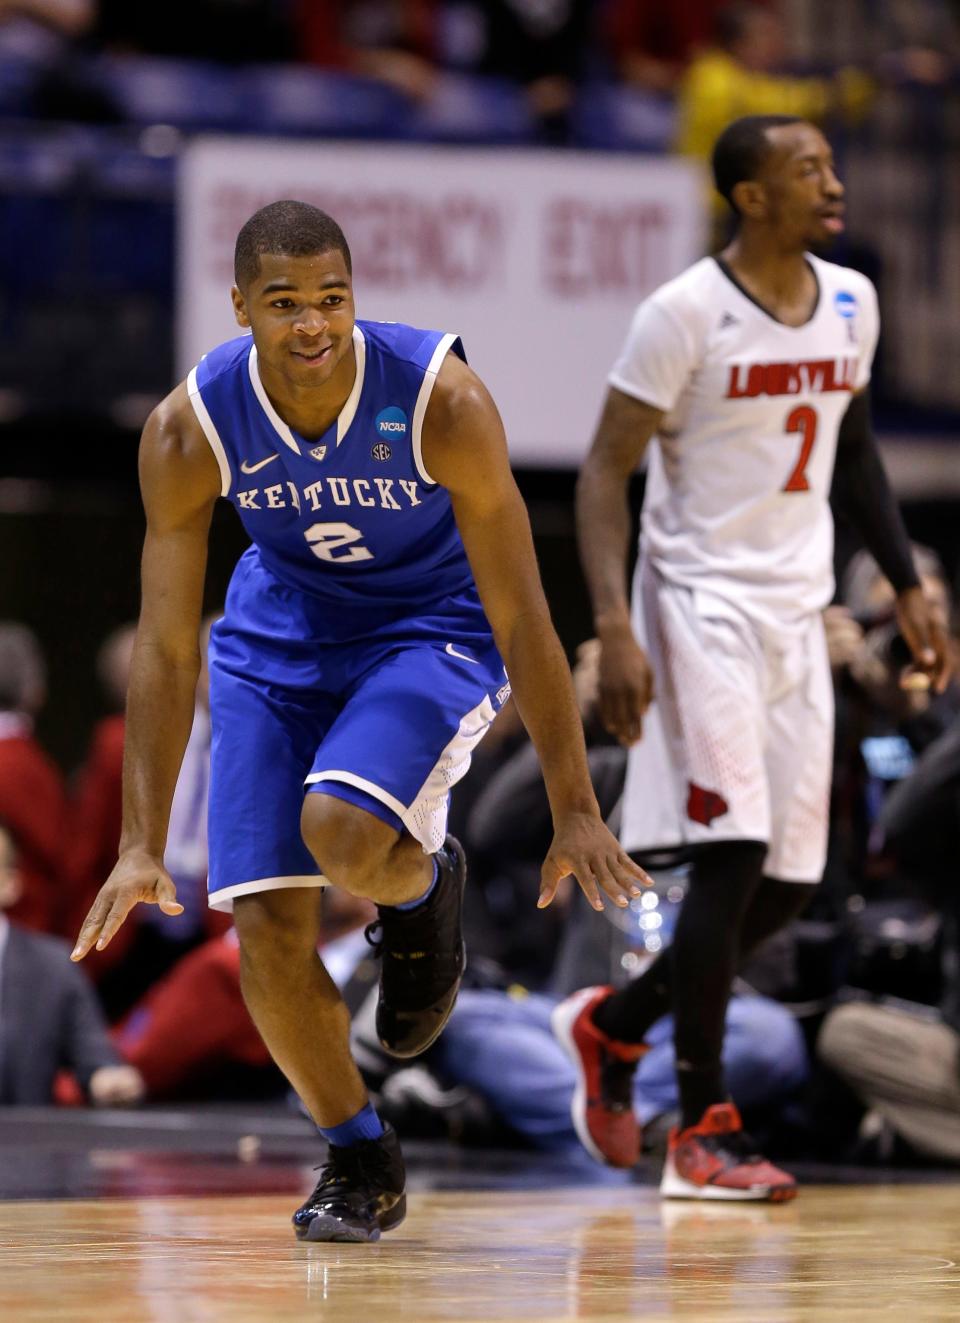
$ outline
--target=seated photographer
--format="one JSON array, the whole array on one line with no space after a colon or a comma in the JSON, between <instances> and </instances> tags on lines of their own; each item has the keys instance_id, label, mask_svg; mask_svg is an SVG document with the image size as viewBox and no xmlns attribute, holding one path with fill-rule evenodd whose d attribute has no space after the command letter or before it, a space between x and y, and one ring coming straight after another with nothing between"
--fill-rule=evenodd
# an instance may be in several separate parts
<instances>
[{"instance_id":1,"label":"seated photographer","mask_svg":"<svg viewBox=\"0 0 960 1323\"><path fill-rule=\"evenodd\" d=\"M879 825L887 851L895 857L900 869L910 873L940 920L924 965L936 974L937 1005L879 996L848 1001L832 1011L823 1026L818 1044L819 1057L852 1089L864 1108L919 1155L960 1162L960 895L956 883L956 861L960 847L960 718L920 756L914 771L891 792L880 815ZM916 967L917 934L902 924L890 937L901 965L912 957Z\"/></svg>"},{"instance_id":2,"label":"seated photographer","mask_svg":"<svg viewBox=\"0 0 960 1323\"><path fill-rule=\"evenodd\" d=\"M428 1056L429 1065L443 1083L465 1085L480 1095L502 1123L536 1147L575 1156L584 1152L571 1121L571 1104L577 1080L575 1068L551 1030L551 1014L561 995L530 993L515 986L507 991L464 989L444 1034ZM740 982L728 1006L723 1057L732 1099L756 1127L776 1124L781 1109L797 1096L807 1078L807 1058L801 1029L789 1011L772 999L756 995ZM575 986L592 977L619 982L640 972L651 952L644 951L644 939L654 937L653 950L667 944L678 906L678 881L666 879L656 908L639 906L634 913L598 914L585 905L574 908L568 922L593 934L597 969L581 968ZM650 1048L637 1066L633 1086L633 1106L644 1131L646 1150L665 1144L668 1126L675 1122L678 1103L671 1016L657 1021L646 1038ZM660 920L660 928L640 926ZM607 969L599 968L606 953Z\"/></svg>"},{"instance_id":3,"label":"seated photographer","mask_svg":"<svg viewBox=\"0 0 960 1323\"><path fill-rule=\"evenodd\" d=\"M932 691L908 667L909 653L897 627L892 589L872 557L862 550L852 558L841 580L839 601L824 612L826 637L836 691L836 720L828 854L824 880L806 917L841 924L862 907L865 889L873 900L910 895L909 883L898 877L895 861L880 848L876 822L889 790L912 771L917 757L952 721L960 709L960 688L953 679L941 695ZM934 551L914 544L913 553L924 591L935 607L939 620L946 626L952 614L950 596L942 564Z\"/></svg>"},{"instance_id":4,"label":"seated photographer","mask_svg":"<svg viewBox=\"0 0 960 1323\"><path fill-rule=\"evenodd\" d=\"M568 1111L575 1083L574 1068L550 1030L549 1014L558 1001L583 984L625 981L667 944L684 885L681 875L663 877L656 904L650 892L626 912L593 913L568 889L568 916L557 907L557 932L542 935L532 951L534 934L504 951L518 957L509 963L510 976L523 983L526 970L549 971L549 994L521 991L512 997L497 989L463 991L451 1021L428 1061L443 1079L470 1085L504 1122L537 1146L572 1150L578 1145ZM480 858L509 894L518 913L534 907L539 881L539 865L551 836L550 812L538 761L530 745L524 744L492 775L467 817L465 841L470 861ZM765 1110L770 1118L804 1084L807 1063L802 1031L788 1010L742 984L730 1005L724 1051L735 1100L752 1114ZM573 678L587 737L589 766L602 813L610 820L622 793L627 753L600 734L595 718L599 650L594 639L579 647ZM649 1040L652 1045L635 1075L634 1105L642 1123L669 1116L677 1102L671 1021L667 1016L655 1025ZM542 944L546 935L556 950Z\"/></svg>"},{"instance_id":5,"label":"seated photographer","mask_svg":"<svg viewBox=\"0 0 960 1323\"><path fill-rule=\"evenodd\" d=\"M860 716L865 834L862 846L863 871L858 894L849 896L847 987L838 1006L825 1019L817 1045L818 1056L851 1088L874 1121L919 1154L960 1161L960 907L954 866L960 840L960 704L955 680L941 696L924 690L897 692L896 628L884 615L884 582L873 564L855 557L844 581L848 596L865 628L851 650L850 674L874 702L871 717ZM942 569L931 552L917 549L925 588L948 617L950 605Z\"/></svg>"}]
</instances>

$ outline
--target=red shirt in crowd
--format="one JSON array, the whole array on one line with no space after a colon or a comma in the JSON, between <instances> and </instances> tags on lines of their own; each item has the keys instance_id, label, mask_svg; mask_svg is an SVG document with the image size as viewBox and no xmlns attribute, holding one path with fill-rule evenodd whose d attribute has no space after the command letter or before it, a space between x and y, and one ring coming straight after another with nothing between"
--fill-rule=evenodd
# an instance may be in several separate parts
<instances>
[{"instance_id":1,"label":"red shirt in crowd","mask_svg":"<svg viewBox=\"0 0 960 1323\"><path fill-rule=\"evenodd\" d=\"M32 724L29 718L16 713L4 712L0 714L0 818L8 827L16 845L23 888L22 896L8 912L10 918L36 930L49 932L56 931L62 899L63 846L66 823L65 790L60 772L32 735Z\"/></svg>"}]
</instances>

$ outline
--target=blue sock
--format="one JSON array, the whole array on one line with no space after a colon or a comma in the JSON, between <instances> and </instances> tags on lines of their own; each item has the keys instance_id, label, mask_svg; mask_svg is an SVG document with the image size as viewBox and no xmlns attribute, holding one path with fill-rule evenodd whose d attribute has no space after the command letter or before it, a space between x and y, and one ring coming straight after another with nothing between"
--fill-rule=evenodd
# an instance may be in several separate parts
<instances>
[{"instance_id":1,"label":"blue sock","mask_svg":"<svg viewBox=\"0 0 960 1323\"><path fill-rule=\"evenodd\" d=\"M384 1128L377 1113L369 1101L357 1114L348 1120L334 1127L318 1127L322 1136L331 1144L341 1147L345 1147L364 1140L377 1140L384 1132Z\"/></svg>"},{"instance_id":2,"label":"blue sock","mask_svg":"<svg viewBox=\"0 0 960 1323\"><path fill-rule=\"evenodd\" d=\"M409 911L414 909L424 903L431 895L437 883L439 872L439 864L434 856L433 865L433 874L431 882L426 891L421 896L409 901L392 907L400 911Z\"/></svg>"}]
</instances>

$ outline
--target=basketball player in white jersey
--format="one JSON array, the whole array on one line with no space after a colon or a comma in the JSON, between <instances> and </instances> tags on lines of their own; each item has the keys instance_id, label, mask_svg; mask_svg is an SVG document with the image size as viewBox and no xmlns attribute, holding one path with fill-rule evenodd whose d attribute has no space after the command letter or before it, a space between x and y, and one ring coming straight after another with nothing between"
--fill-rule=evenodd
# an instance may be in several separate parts
<instances>
[{"instance_id":1,"label":"basketball player in white jersey","mask_svg":"<svg viewBox=\"0 0 960 1323\"><path fill-rule=\"evenodd\" d=\"M835 492L895 589L900 627L914 659L904 684L942 688L947 678L945 638L928 610L870 427L867 389L878 332L877 296L868 278L809 253L843 231L843 192L826 139L808 122L781 116L740 118L723 132L712 155L716 186L737 214L737 234L719 257L704 258L641 304L611 378L602 417L577 490L577 515L581 552L601 645L601 711L608 729L630 748L621 842L636 859L690 859L690 885L672 947L626 989L587 988L557 1008L554 1027L581 1071L573 1116L582 1140L596 1158L621 1167L637 1161L641 1135L630 1105L630 1080L652 1022L673 1010L682 1117L671 1137L661 1191L673 1197L783 1200L795 1195L795 1180L756 1154L724 1089L721 1050L726 1004L739 960L802 909L825 864L833 726L832 689L820 615L833 593L830 494L836 464ZM630 609L625 582L630 528L626 484L651 443L639 558Z\"/></svg>"}]
</instances>

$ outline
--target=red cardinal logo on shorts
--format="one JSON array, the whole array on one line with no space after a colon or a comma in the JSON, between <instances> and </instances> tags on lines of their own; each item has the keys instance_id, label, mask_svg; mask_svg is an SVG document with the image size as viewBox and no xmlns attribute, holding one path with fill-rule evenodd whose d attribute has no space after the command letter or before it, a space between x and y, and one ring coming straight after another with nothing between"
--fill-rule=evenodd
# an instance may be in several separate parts
<instances>
[{"instance_id":1,"label":"red cardinal logo on shorts","mask_svg":"<svg viewBox=\"0 0 960 1323\"><path fill-rule=\"evenodd\" d=\"M688 818L705 826L710 826L714 819L725 814L729 811L729 806L723 797L717 792L705 789L695 784L690 782L686 809Z\"/></svg>"}]
</instances>

